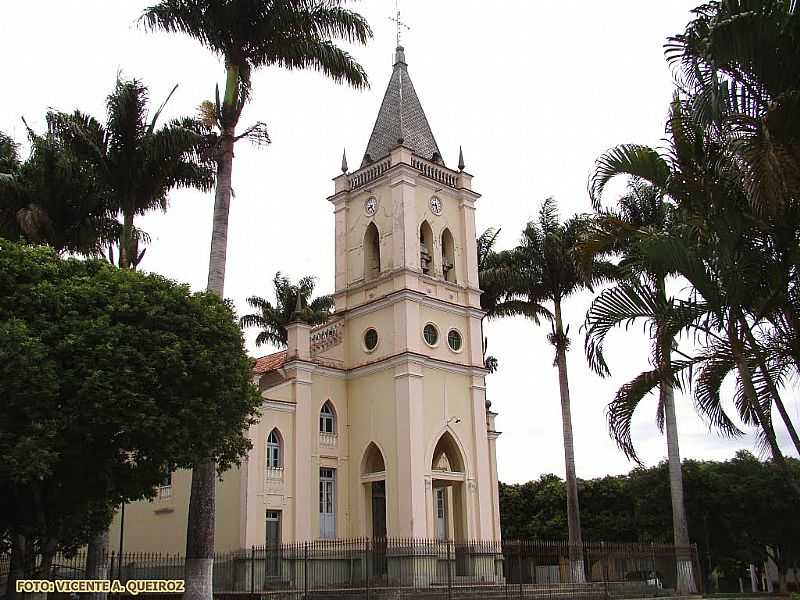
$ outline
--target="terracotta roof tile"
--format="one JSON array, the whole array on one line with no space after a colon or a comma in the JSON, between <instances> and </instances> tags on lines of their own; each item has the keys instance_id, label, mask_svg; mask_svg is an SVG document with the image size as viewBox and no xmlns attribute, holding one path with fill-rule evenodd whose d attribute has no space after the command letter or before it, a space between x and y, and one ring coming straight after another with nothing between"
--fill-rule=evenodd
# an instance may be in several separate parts
<instances>
[{"instance_id":1,"label":"terracotta roof tile","mask_svg":"<svg viewBox=\"0 0 800 600\"><path fill-rule=\"evenodd\" d=\"M283 366L286 361L287 351L283 350L278 352L261 357L256 360L253 371L256 374L264 374L268 372L273 371Z\"/></svg>"}]
</instances>

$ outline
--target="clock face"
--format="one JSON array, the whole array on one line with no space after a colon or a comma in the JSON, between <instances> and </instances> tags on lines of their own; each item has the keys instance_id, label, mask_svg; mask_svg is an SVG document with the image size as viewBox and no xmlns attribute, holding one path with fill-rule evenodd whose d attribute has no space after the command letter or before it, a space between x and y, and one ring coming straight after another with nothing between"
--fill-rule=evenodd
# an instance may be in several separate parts
<instances>
[{"instance_id":1,"label":"clock face","mask_svg":"<svg viewBox=\"0 0 800 600\"><path fill-rule=\"evenodd\" d=\"M377 210L378 203L376 197L372 196L366 200L364 207L366 214L369 216L374 216Z\"/></svg>"},{"instance_id":2,"label":"clock face","mask_svg":"<svg viewBox=\"0 0 800 600\"><path fill-rule=\"evenodd\" d=\"M435 215L440 215L442 211L442 205L441 201L437 196L433 196L430 200L430 204L431 210Z\"/></svg>"}]
</instances>

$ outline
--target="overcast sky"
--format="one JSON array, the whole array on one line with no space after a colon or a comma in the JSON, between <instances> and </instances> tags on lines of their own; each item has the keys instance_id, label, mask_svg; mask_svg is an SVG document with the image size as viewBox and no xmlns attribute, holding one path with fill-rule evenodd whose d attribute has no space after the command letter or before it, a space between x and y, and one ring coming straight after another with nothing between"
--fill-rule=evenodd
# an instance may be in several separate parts
<instances>
[{"instance_id":1,"label":"overcast sky","mask_svg":"<svg viewBox=\"0 0 800 600\"><path fill-rule=\"evenodd\" d=\"M632 142L659 145L672 88L671 73L662 55L664 38L682 30L698 0L610 0L606 2L447 0L402 0L401 9L412 30L402 33L409 71L446 163L454 168L461 144L474 189L483 195L477 206L478 229L501 227L500 247L512 246L545 197L556 197L563 215L589 211L586 182L596 156L614 144ZM318 276L320 292L333 291L334 220L328 201L345 147L352 167L359 165L390 74L395 38L393 0L365 0L353 6L367 17L376 35L366 48L351 49L368 72L372 89L360 92L335 85L317 74L266 69L255 73L253 102L243 111L242 125L265 120L274 144L261 150L242 144L237 147L233 178L235 194L231 209L226 294L242 313L249 295L270 296L273 273ZM145 32L134 23L148 2L139 0L28 0L0 3L0 49L3 89L0 99L0 129L23 142L25 133L20 117L41 131L46 109L81 110L103 119L105 97L112 89L117 73L139 78L150 87L153 103L160 103L175 83L180 85L165 113L167 117L189 114L223 82L222 64L193 40ZM500 359L500 371L488 378L488 395L499 415L498 468L501 481L519 482L564 470L557 377L546 327L515 319L488 324L489 350ZM604 409L617 388L647 367L648 342L640 327L614 334L608 344L613 377L604 380L588 371L578 330L590 297L570 298L565 309L573 344L568 356L578 477L627 472L632 467L608 437ZM153 238L142 267L182 281L201 291L206 283L213 195L182 191L172 193L169 212L150 214L139 223ZM731 441L718 438L695 415L690 398L677 396L682 456L703 459L725 459L741 448L754 450L753 435ZM634 439L646 464L652 465L666 457L666 443L655 427L655 396L645 402L635 420ZM796 389L786 392L793 418L800 420ZM247 349L256 357L272 349L255 348L251 331Z\"/></svg>"}]
</instances>

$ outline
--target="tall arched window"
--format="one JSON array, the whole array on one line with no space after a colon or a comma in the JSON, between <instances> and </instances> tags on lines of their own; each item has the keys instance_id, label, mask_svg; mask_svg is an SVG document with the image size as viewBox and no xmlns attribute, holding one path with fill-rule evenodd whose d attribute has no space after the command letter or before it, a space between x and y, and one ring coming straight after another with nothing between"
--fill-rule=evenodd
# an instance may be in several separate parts
<instances>
[{"instance_id":1,"label":"tall arched window","mask_svg":"<svg viewBox=\"0 0 800 600\"><path fill-rule=\"evenodd\" d=\"M280 435L275 428L267 435L266 450L266 466L273 468L282 468L282 452Z\"/></svg>"},{"instance_id":2,"label":"tall arched window","mask_svg":"<svg viewBox=\"0 0 800 600\"><path fill-rule=\"evenodd\" d=\"M364 278L368 280L377 278L380 274L381 269L380 252L380 240L378 230L374 222L369 224L366 230L364 240Z\"/></svg>"},{"instance_id":3,"label":"tall arched window","mask_svg":"<svg viewBox=\"0 0 800 600\"><path fill-rule=\"evenodd\" d=\"M432 276L434 267L433 260L433 233L429 224L426 219L420 226L420 267L423 273Z\"/></svg>"},{"instance_id":4,"label":"tall arched window","mask_svg":"<svg viewBox=\"0 0 800 600\"><path fill-rule=\"evenodd\" d=\"M330 401L326 401L321 410L320 413L319 429L321 433L335 434L336 432L335 414Z\"/></svg>"},{"instance_id":5,"label":"tall arched window","mask_svg":"<svg viewBox=\"0 0 800 600\"><path fill-rule=\"evenodd\" d=\"M449 229L446 227L442 233L441 241L442 259L442 266L443 276L446 281L456 283L455 255L454 248L454 239Z\"/></svg>"}]
</instances>

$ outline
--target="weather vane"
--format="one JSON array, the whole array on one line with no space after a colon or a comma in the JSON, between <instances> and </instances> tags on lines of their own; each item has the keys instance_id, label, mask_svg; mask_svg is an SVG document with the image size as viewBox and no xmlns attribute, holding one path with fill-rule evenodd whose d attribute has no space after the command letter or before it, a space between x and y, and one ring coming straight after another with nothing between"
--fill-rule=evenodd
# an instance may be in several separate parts
<instances>
[{"instance_id":1,"label":"weather vane","mask_svg":"<svg viewBox=\"0 0 800 600\"><path fill-rule=\"evenodd\" d=\"M401 46L401 28L405 28L406 30L410 30L409 26L401 20L401 15L398 4L397 0L396 1L396 17L387 17L392 21L396 23L397 29L396 38L397 36L397 46Z\"/></svg>"}]
</instances>

